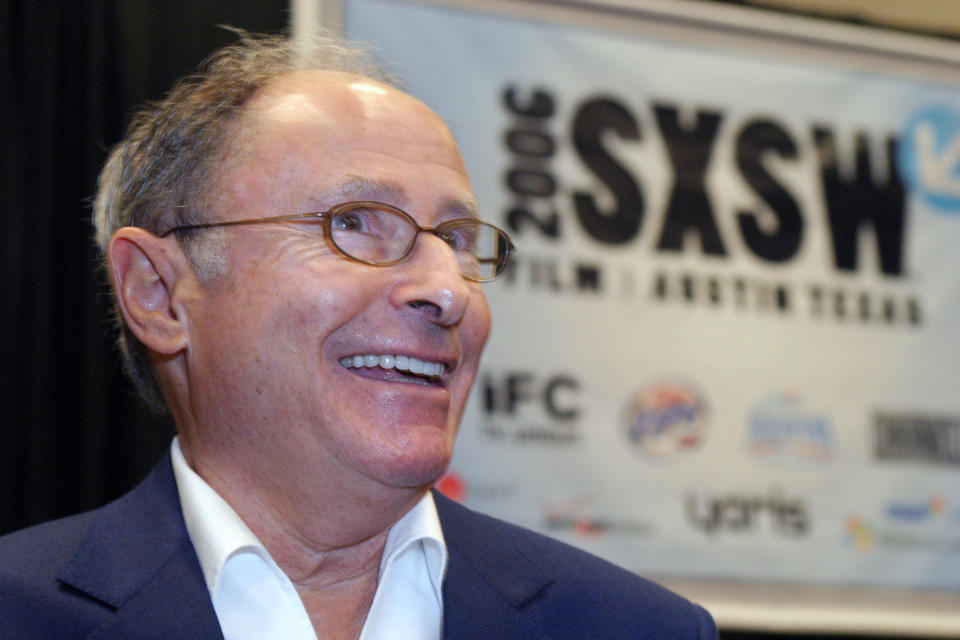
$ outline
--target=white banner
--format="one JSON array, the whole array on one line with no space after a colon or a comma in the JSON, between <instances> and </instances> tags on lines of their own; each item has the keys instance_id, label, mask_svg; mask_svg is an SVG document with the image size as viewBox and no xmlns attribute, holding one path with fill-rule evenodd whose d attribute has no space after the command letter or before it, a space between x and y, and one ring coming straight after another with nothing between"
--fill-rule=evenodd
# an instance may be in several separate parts
<instances>
[{"instance_id":1,"label":"white banner","mask_svg":"<svg viewBox=\"0 0 960 640\"><path fill-rule=\"evenodd\" d=\"M960 94L957 87L774 55L763 56L660 39L425 5L356 0L346 5L346 34L375 43L420 97L449 122L460 143L486 217L509 231L520 249L512 273L486 289L494 314L494 330L444 489L468 505L570 542L643 574L830 584L960 589Z\"/></svg>"}]
</instances>

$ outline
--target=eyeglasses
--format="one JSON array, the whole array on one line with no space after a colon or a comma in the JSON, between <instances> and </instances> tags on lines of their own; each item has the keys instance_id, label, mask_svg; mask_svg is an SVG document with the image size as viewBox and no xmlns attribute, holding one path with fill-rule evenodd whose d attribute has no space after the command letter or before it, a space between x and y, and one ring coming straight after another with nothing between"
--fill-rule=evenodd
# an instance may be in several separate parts
<instances>
[{"instance_id":1,"label":"eyeglasses","mask_svg":"<svg viewBox=\"0 0 960 640\"><path fill-rule=\"evenodd\" d=\"M179 226L162 233L161 238L177 233L228 226L266 223L316 220L322 223L325 237L341 255L356 262L376 266L389 266L403 261L413 250L419 233L428 232L438 237L454 250L462 277L472 281L483 282L494 280L504 273L514 246L506 232L496 226L471 218L461 218L445 221L435 227L422 227L408 214L399 208L383 203L368 201L356 201L337 205L324 212L320 212Z\"/></svg>"}]
</instances>

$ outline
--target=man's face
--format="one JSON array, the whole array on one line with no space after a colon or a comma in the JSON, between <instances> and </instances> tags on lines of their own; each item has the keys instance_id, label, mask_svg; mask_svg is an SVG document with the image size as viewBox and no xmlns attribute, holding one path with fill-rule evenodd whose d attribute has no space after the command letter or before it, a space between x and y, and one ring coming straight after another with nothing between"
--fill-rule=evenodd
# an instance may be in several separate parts
<instances>
[{"instance_id":1,"label":"man's face","mask_svg":"<svg viewBox=\"0 0 960 640\"><path fill-rule=\"evenodd\" d=\"M376 267L355 263L334 252L324 240L319 222L294 222L223 228L225 272L204 285L202 297L190 308L190 345L187 356L191 408L198 426L189 443L195 463L213 455L243 468L275 469L278 476L312 470L336 484L367 478L385 486L419 487L437 478L449 461L456 431L489 329L489 310L479 285L461 278L454 253L436 236L421 233L409 258L394 266ZM401 93L349 75L299 71L279 79L257 94L244 113L240 132L220 161L212 220L255 218L320 211L348 200L379 200L403 208L424 227L469 213L473 194L455 143L443 123L422 104ZM438 381L385 368L345 366L357 356L404 356L442 365L445 372Z\"/></svg>"}]
</instances>

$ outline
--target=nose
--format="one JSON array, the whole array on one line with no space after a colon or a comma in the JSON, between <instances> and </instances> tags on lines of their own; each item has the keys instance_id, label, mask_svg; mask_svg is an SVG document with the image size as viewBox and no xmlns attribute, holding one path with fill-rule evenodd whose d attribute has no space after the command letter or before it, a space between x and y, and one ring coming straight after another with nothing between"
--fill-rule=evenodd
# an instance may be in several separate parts
<instances>
[{"instance_id":1,"label":"nose","mask_svg":"<svg viewBox=\"0 0 960 640\"><path fill-rule=\"evenodd\" d=\"M477 284L469 282L462 277L458 261L453 249L438 237L430 233L420 233L412 252L403 262L392 267L400 276L400 280L391 293L391 302L398 307L404 307L441 326L451 326L457 324L464 315Z\"/></svg>"}]
</instances>

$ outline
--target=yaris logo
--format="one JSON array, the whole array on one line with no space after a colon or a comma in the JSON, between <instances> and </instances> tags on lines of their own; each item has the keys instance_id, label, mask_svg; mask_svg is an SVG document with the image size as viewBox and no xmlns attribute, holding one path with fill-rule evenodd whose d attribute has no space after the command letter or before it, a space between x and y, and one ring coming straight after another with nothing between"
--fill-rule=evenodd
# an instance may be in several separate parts
<instances>
[{"instance_id":1,"label":"yaris logo","mask_svg":"<svg viewBox=\"0 0 960 640\"><path fill-rule=\"evenodd\" d=\"M812 527L806 501L785 496L778 488L765 495L759 494L752 495L735 493L715 495L704 495L688 494L685 501L686 516L691 525L709 535L717 535L724 532L734 534L754 534L766 532L781 536L796 537L807 535Z\"/></svg>"}]
</instances>

